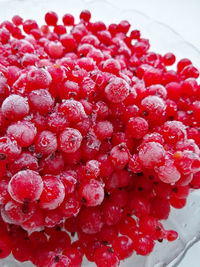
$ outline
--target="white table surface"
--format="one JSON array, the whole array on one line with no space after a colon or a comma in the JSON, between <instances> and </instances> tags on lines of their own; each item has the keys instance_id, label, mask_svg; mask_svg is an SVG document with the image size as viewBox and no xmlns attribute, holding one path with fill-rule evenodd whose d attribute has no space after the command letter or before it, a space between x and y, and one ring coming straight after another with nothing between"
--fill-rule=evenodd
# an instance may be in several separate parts
<instances>
[{"instance_id":1,"label":"white table surface","mask_svg":"<svg viewBox=\"0 0 200 267\"><path fill-rule=\"evenodd\" d=\"M144 13L158 21L162 22L174 29L177 32L187 41L191 43L199 49L200 49L200 29L199 31L200 23L200 0L106 0L113 4L120 7L120 8L133 9L140 11ZM198 242L187 252L184 258L178 267L200 267L200 242ZM200 69L200 65L196 67Z\"/></svg>"}]
</instances>

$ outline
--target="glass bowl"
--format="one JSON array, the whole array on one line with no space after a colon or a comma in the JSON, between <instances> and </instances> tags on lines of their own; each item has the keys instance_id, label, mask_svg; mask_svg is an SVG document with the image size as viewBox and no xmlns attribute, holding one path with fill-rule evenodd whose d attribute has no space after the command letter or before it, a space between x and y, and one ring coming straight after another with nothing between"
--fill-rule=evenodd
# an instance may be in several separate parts
<instances>
[{"instance_id":1,"label":"glass bowl","mask_svg":"<svg viewBox=\"0 0 200 267\"><path fill-rule=\"evenodd\" d=\"M82 9L89 9L92 13L92 17L96 20L101 20L107 23L118 22L123 19L129 20L132 26L142 31L142 37L150 39L151 50L163 54L167 52L171 52L175 53L177 60L185 57L190 58L195 66L200 66L200 51L190 43L186 41L175 31L166 25L152 19L148 16L136 10L122 10L105 1L99 0L94 1L86 0L27 0L0 0L0 13L1 21L11 19L13 15L21 15L24 19L33 18L37 20L39 24L44 23L44 15L46 11L53 10L57 12L60 17L67 12L71 13L77 17ZM175 242L157 242L153 252L149 256L145 257L139 256L134 253L132 257L121 263L120 267L168 267L177 266L189 248L200 239L200 190L191 193L188 199L186 207L180 210L172 209L168 220L163 222L166 229L173 229L178 231L179 237ZM34 266L30 263L20 263L15 261L11 255L7 258L0 261L0 266L5 267L27 267ZM83 266L91 267L96 265L84 261Z\"/></svg>"}]
</instances>

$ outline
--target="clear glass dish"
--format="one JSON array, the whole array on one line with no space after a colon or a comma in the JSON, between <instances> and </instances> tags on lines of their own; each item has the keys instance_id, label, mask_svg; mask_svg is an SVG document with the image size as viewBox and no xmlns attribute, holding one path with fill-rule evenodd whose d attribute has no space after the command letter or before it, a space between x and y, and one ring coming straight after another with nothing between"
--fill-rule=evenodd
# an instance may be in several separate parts
<instances>
[{"instance_id":1,"label":"clear glass dish","mask_svg":"<svg viewBox=\"0 0 200 267\"><path fill-rule=\"evenodd\" d=\"M71 13L77 17L82 9L88 9L92 11L92 15L95 20L101 20L107 23L118 22L123 19L129 20L133 27L141 30L143 37L150 39L151 46L151 50L162 53L170 52L174 52L178 60L186 56L191 59L195 66L200 66L200 51L191 44L185 41L177 32L165 25L152 19L146 15L135 10L123 10L116 7L105 1L99 0L94 1L86 0L4 0L0 0L0 21L11 19L13 15L17 14L21 15L24 19L33 18L37 20L40 24L44 23L44 15L46 11L53 10L57 12L60 17L67 12ZM127 260L121 263L120 267L168 267L177 266L189 248L200 239L200 232L199 228L200 222L200 190L192 192L188 199L186 207L181 210L172 209L168 220L164 222L166 229L174 229L178 231L180 237L174 242L170 242L157 243L153 252L147 257L138 256L135 254ZM6 259L0 261L0 266L9 267L29 267L33 265L29 263L18 263L11 256ZM96 265L85 261L84 266L91 267Z\"/></svg>"}]
</instances>

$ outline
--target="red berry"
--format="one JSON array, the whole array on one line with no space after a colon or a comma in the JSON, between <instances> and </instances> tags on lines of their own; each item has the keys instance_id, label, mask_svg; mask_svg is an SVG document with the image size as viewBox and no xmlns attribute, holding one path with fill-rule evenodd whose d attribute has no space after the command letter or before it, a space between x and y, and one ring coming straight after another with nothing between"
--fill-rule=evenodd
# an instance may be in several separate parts
<instances>
[{"instance_id":1,"label":"red berry","mask_svg":"<svg viewBox=\"0 0 200 267\"><path fill-rule=\"evenodd\" d=\"M27 121L19 121L15 123L14 123L8 127L7 131L7 135L11 138L14 138L18 143L21 147L27 147L31 145L34 141L36 134L37 131L35 125Z\"/></svg>"},{"instance_id":2,"label":"red berry","mask_svg":"<svg viewBox=\"0 0 200 267\"><path fill-rule=\"evenodd\" d=\"M129 156L130 158L129 152L126 145L123 143L120 144L112 148L110 152L110 157L112 162L116 169L117 168L122 169L126 166L129 161Z\"/></svg>"},{"instance_id":3,"label":"red berry","mask_svg":"<svg viewBox=\"0 0 200 267\"><path fill-rule=\"evenodd\" d=\"M97 208L90 207L90 208L83 209L80 213L78 219L79 226L83 233L90 234L94 234L98 233L102 229L104 222L103 223L103 218L99 209Z\"/></svg>"},{"instance_id":4,"label":"red berry","mask_svg":"<svg viewBox=\"0 0 200 267\"><path fill-rule=\"evenodd\" d=\"M48 91L44 89L39 89L41 90L36 90L32 91L29 95L29 103L32 110L40 113L41 114L48 114L52 109L54 105L54 100L51 95Z\"/></svg>"},{"instance_id":5,"label":"red berry","mask_svg":"<svg viewBox=\"0 0 200 267\"><path fill-rule=\"evenodd\" d=\"M149 126L147 121L141 117L137 117L133 118L130 118L127 124L127 133L131 135L133 138L137 139L141 139L148 131Z\"/></svg>"},{"instance_id":6,"label":"red berry","mask_svg":"<svg viewBox=\"0 0 200 267\"><path fill-rule=\"evenodd\" d=\"M0 259L3 259L9 256L11 252L10 243L8 237L7 238L2 236L0 240Z\"/></svg>"},{"instance_id":7,"label":"red berry","mask_svg":"<svg viewBox=\"0 0 200 267\"><path fill-rule=\"evenodd\" d=\"M19 15L14 15L16 16L13 16L12 20L15 25L18 26L22 24L23 20Z\"/></svg>"},{"instance_id":8,"label":"red berry","mask_svg":"<svg viewBox=\"0 0 200 267\"><path fill-rule=\"evenodd\" d=\"M87 22L89 22L90 18L91 18L91 14L89 10L83 10L80 14L80 19L82 19Z\"/></svg>"},{"instance_id":9,"label":"red berry","mask_svg":"<svg viewBox=\"0 0 200 267\"><path fill-rule=\"evenodd\" d=\"M56 151L57 147L57 139L55 134L49 131L43 131L38 134L38 135L35 142L35 145L37 152L41 153L45 155L47 155L51 154Z\"/></svg>"},{"instance_id":10,"label":"red berry","mask_svg":"<svg viewBox=\"0 0 200 267\"><path fill-rule=\"evenodd\" d=\"M130 257L133 253L134 247L133 242L129 237L125 236L119 236L121 237L117 237L112 243L112 247L119 258L120 260L124 260L126 258Z\"/></svg>"},{"instance_id":11,"label":"red berry","mask_svg":"<svg viewBox=\"0 0 200 267\"><path fill-rule=\"evenodd\" d=\"M127 82L120 78L114 78L116 79L111 79L111 80L107 86L106 85L105 91L105 95L108 100L113 103L119 103L124 100L128 96L129 90L129 84Z\"/></svg>"},{"instance_id":12,"label":"red berry","mask_svg":"<svg viewBox=\"0 0 200 267\"><path fill-rule=\"evenodd\" d=\"M62 19L63 20L63 24L67 26L71 26L74 25L74 19L73 15L69 14L65 14Z\"/></svg>"},{"instance_id":13,"label":"red berry","mask_svg":"<svg viewBox=\"0 0 200 267\"><path fill-rule=\"evenodd\" d=\"M18 95L12 94L6 98L2 104L1 109L4 116L10 120L16 120L21 119L27 115L28 115L29 111L29 105L27 99L23 97Z\"/></svg>"},{"instance_id":14,"label":"red berry","mask_svg":"<svg viewBox=\"0 0 200 267\"><path fill-rule=\"evenodd\" d=\"M114 252L112 248L104 246L103 247L99 247L95 252L95 262L98 267L115 267L119 266L120 262L118 258L116 253Z\"/></svg>"},{"instance_id":15,"label":"red berry","mask_svg":"<svg viewBox=\"0 0 200 267\"><path fill-rule=\"evenodd\" d=\"M40 207L44 209L48 209L51 210L57 208L63 202L65 195L65 191L63 183L57 178L53 176L48 175L43 177L43 189L42 193L40 197Z\"/></svg>"},{"instance_id":16,"label":"red berry","mask_svg":"<svg viewBox=\"0 0 200 267\"><path fill-rule=\"evenodd\" d=\"M12 198L16 201L20 203L28 202L32 202L39 199L43 189L43 182L40 175L37 172L29 170L24 170L26 171L21 171L15 174L11 179L8 185L8 191Z\"/></svg>"},{"instance_id":17,"label":"red berry","mask_svg":"<svg viewBox=\"0 0 200 267\"><path fill-rule=\"evenodd\" d=\"M134 248L135 250L139 255L146 256L151 253L153 249L155 244L153 240L150 237L146 236L139 234L141 235L136 236L134 239Z\"/></svg>"},{"instance_id":18,"label":"red berry","mask_svg":"<svg viewBox=\"0 0 200 267\"><path fill-rule=\"evenodd\" d=\"M60 148L63 152L68 153L76 152L79 148L80 146L82 141L82 137L81 133L77 130L72 128L66 128L60 135L59 140L59 144Z\"/></svg>"},{"instance_id":19,"label":"red berry","mask_svg":"<svg viewBox=\"0 0 200 267\"><path fill-rule=\"evenodd\" d=\"M79 121L86 116L83 105L79 102L75 100L65 100L59 107L59 111L65 115L68 121Z\"/></svg>"},{"instance_id":20,"label":"red berry","mask_svg":"<svg viewBox=\"0 0 200 267\"><path fill-rule=\"evenodd\" d=\"M100 140L104 140L103 139L111 137L113 133L113 126L111 122L107 121L100 121L98 122L97 122L94 128L95 132L97 136Z\"/></svg>"},{"instance_id":21,"label":"red berry","mask_svg":"<svg viewBox=\"0 0 200 267\"><path fill-rule=\"evenodd\" d=\"M174 64L176 59L175 55L171 53L168 53L163 56L163 61L166 66L169 66Z\"/></svg>"},{"instance_id":22,"label":"red berry","mask_svg":"<svg viewBox=\"0 0 200 267\"><path fill-rule=\"evenodd\" d=\"M139 158L143 166L147 168L151 168L159 165L163 163L165 155L165 151L163 147L160 143L154 142L148 142L144 144L143 144L139 152Z\"/></svg>"},{"instance_id":23,"label":"red berry","mask_svg":"<svg viewBox=\"0 0 200 267\"><path fill-rule=\"evenodd\" d=\"M42 68L38 69L35 68L28 72L27 77L28 86L29 90L43 89L48 88L52 80L51 76L48 71Z\"/></svg>"},{"instance_id":24,"label":"red berry","mask_svg":"<svg viewBox=\"0 0 200 267\"><path fill-rule=\"evenodd\" d=\"M82 203L86 206L96 206L101 204L104 198L104 191L103 184L96 180L92 179L87 183L83 184L79 189L79 194L81 198Z\"/></svg>"},{"instance_id":25,"label":"red berry","mask_svg":"<svg viewBox=\"0 0 200 267\"><path fill-rule=\"evenodd\" d=\"M45 16L45 22L48 24L46 25L55 26L57 24L58 18L57 14L55 12L51 11L49 12L47 12Z\"/></svg>"}]
</instances>

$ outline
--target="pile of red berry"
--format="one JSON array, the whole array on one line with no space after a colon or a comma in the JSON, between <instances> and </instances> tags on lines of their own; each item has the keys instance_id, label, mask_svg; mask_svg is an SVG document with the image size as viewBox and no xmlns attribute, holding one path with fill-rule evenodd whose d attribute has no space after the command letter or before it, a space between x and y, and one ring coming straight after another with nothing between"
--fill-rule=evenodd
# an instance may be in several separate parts
<instances>
[{"instance_id":1,"label":"pile of red berry","mask_svg":"<svg viewBox=\"0 0 200 267\"><path fill-rule=\"evenodd\" d=\"M100 267L118 267L121 261L135 253L146 256L153 250L155 243L164 239L172 242L179 235L174 231L165 229L160 221L168 218L170 207L181 208L185 206L190 189L200 189L200 87L197 82L199 72L188 58L178 61L176 71L167 69L177 60L171 52L163 55L149 51L150 45L147 39L142 38L138 30L129 31L130 25L128 21L122 21L118 24L111 24L107 27L102 21L90 22L90 11L81 11L80 21L75 25L73 15L67 14L62 17L63 24L58 24L58 15L49 11L45 16L46 25L39 27L35 20L24 20L19 16L14 16L12 22L4 21L0 26L0 168L0 258L5 258L12 252L15 259L22 262L29 261L39 267L81 267L83 255Z\"/></svg>"}]
</instances>

